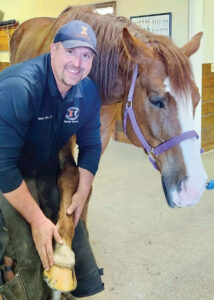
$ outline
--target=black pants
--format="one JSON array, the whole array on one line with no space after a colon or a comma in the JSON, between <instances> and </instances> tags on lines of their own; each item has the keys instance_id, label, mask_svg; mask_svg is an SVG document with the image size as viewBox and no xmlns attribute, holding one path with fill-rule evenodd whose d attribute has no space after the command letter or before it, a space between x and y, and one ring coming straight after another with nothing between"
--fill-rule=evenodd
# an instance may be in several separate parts
<instances>
[{"instance_id":1,"label":"black pants","mask_svg":"<svg viewBox=\"0 0 214 300\"><path fill-rule=\"evenodd\" d=\"M26 299L33 300L44 300L49 298L50 291L43 279L43 269L33 241L29 224L13 208L0 192L0 207L2 212L3 218L0 216L0 233L4 231L4 235L0 234L0 255L6 255L12 257L15 262L15 271L17 275L14 280L6 283L0 287L0 292L6 300L14 300L12 299L22 300ZM77 297L84 297L92 295L102 291L104 286L101 280L101 273L97 266L89 241L84 222L81 220L76 228L72 246L75 256L76 261L75 265L75 269L77 280L77 289L72 294ZM48 217L54 222L56 222L59 208L59 200L60 200L58 188L56 182L56 175L53 171L41 176L35 176L35 178L25 179L29 189L34 198ZM21 287L20 298L18 295ZM23 295L23 290L26 295ZM5 228L7 228L7 233Z\"/></svg>"}]
</instances>

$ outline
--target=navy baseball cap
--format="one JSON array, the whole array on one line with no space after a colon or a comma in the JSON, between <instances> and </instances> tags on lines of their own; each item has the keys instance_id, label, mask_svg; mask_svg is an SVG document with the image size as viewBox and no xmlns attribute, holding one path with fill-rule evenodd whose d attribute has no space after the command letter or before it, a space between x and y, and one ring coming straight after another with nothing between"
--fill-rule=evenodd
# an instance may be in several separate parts
<instances>
[{"instance_id":1,"label":"navy baseball cap","mask_svg":"<svg viewBox=\"0 0 214 300\"><path fill-rule=\"evenodd\" d=\"M57 32L54 38L54 43L61 42L65 48L86 47L90 48L91 49L97 54L96 47L96 36L91 26L84 22L80 20L73 20L61 27Z\"/></svg>"}]
</instances>

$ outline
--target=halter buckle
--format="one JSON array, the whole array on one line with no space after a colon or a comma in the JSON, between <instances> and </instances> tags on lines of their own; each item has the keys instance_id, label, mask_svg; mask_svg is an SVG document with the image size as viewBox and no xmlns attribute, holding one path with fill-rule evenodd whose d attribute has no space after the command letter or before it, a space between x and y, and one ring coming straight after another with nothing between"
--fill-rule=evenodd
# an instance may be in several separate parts
<instances>
[{"instance_id":1,"label":"halter buckle","mask_svg":"<svg viewBox=\"0 0 214 300\"><path fill-rule=\"evenodd\" d=\"M154 161L152 162L156 163L156 161L158 157L159 156L154 153L154 148L151 148L149 152L148 151L148 155L151 161Z\"/></svg>"},{"instance_id":2,"label":"halter buckle","mask_svg":"<svg viewBox=\"0 0 214 300\"><path fill-rule=\"evenodd\" d=\"M128 100L126 104L126 108L128 108L132 107L132 101Z\"/></svg>"}]
</instances>

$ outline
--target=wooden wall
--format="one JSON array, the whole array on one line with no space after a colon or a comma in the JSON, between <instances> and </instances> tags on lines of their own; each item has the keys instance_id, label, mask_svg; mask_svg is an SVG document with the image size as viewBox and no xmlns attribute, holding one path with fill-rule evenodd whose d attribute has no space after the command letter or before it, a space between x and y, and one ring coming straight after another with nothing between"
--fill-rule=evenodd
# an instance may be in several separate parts
<instances>
[{"instance_id":1,"label":"wooden wall","mask_svg":"<svg viewBox=\"0 0 214 300\"><path fill-rule=\"evenodd\" d=\"M213 149L214 149L214 72L211 72L211 64L207 63L202 65L202 134L201 132L202 138L202 148L206 151Z\"/></svg>"},{"instance_id":2,"label":"wooden wall","mask_svg":"<svg viewBox=\"0 0 214 300\"><path fill-rule=\"evenodd\" d=\"M9 42L12 35L14 31L18 25L19 23L17 22L15 23L10 25L0 26L0 51L9 51Z\"/></svg>"},{"instance_id":3,"label":"wooden wall","mask_svg":"<svg viewBox=\"0 0 214 300\"><path fill-rule=\"evenodd\" d=\"M0 72L4 70L4 69L10 65L10 63L8 62L0 62Z\"/></svg>"},{"instance_id":4,"label":"wooden wall","mask_svg":"<svg viewBox=\"0 0 214 300\"><path fill-rule=\"evenodd\" d=\"M9 51L9 45L10 39L13 33L17 27L19 23L17 22L15 23L10 25L0 26L0 51ZM7 62L1 62L0 60L0 72L10 65L9 61Z\"/></svg>"}]
</instances>

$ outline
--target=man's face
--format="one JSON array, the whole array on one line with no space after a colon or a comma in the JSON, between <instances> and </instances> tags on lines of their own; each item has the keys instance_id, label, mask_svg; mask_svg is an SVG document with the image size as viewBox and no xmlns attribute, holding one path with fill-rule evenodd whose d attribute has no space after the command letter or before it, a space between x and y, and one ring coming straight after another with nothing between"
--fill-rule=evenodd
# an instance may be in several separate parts
<instances>
[{"instance_id":1,"label":"man's face","mask_svg":"<svg viewBox=\"0 0 214 300\"><path fill-rule=\"evenodd\" d=\"M68 91L71 87L71 86L75 85L89 74L91 68L94 55L93 51L89 48L85 47L69 48L68 49L64 48L61 42L55 44L51 44L51 64L52 68L59 90L62 95Z\"/></svg>"}]
</instances>

